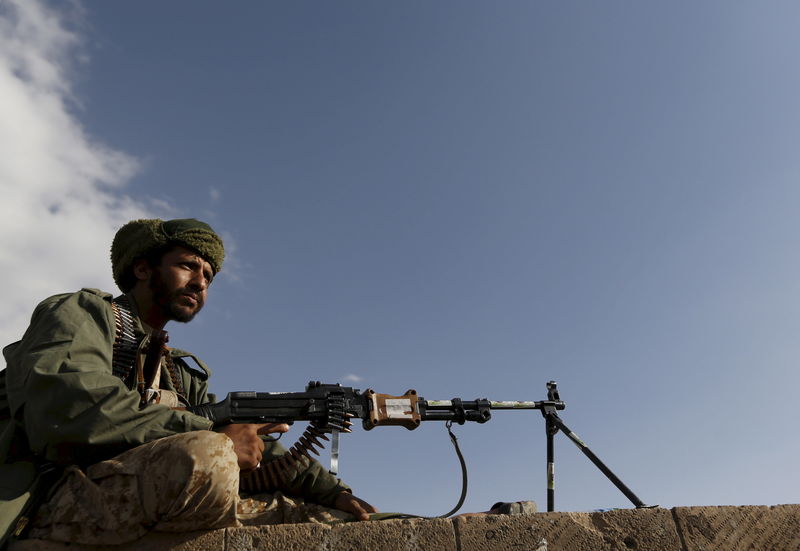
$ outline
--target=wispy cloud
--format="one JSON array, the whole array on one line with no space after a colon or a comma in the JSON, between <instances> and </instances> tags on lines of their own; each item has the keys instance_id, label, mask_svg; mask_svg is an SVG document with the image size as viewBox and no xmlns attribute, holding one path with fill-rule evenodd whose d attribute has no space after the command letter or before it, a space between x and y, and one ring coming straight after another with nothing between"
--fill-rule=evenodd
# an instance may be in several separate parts
<instances>
[{"instance_id":1,"label":"wispy cloud","mask_svg":"<svg viewBox=\"0 0 800 551\"><path fill-rule=\"evenodd\" d=\"M80 13L72 4L60 5L71 12L57 11L36 0L4 0L0 5L0 140L3 150L0 160L0 269L3 275L0 299L4 312L0 319L0 343L5 344L20 337L35 303L50 294L92 286L113 290L108 257L109 246L115 230L127 220L153 215L154 208L140 203L123 194L121 190L137 171L137 159L91 139L77 118L80 108L72 94L72 83L83 55L81 34L65 25L65 17L80 18Z\"/></svg>"},{"instance_id":2,"label":"wispy cloud","mask_svg":"<svg viewBox=\"0 0 800 551\"><path fill-rule=\"evenodd\" d=\"M221 198L221 194L219 190L218 189L214 187L210 187L209 190L209 195L212 202L217 202Z\"/></svg>"},{"instance_id":3,"label":"wispy cloud","mask_svg":"<svg viewBox=\"0 0 800 551\"><path fill-rule=\"evenodd\" d=\"M363 378L355 374L348 374L342 377L342 381L345 382L359 383L363 381Z\"/></svg>"}]
</instances>

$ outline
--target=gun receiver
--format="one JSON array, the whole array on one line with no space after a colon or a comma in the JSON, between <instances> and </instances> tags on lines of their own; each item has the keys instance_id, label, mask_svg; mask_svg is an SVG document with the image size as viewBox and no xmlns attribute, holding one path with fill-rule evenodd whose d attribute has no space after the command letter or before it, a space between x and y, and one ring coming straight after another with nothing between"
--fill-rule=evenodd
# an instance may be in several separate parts
<instances>
[{"instance_id":1,"label":"gun receiver","mask_svg":"<svg viewBox=\"0 0 800 551\"><path fill-rule=\"evenodd\" d=\"M292 423L296 421L308 421L321 431L346 431L350 418L360 418L365 431L380 426L397 425L412 430L418 427L422 421L451 421L462 425L467 421L482 423L491 420L491 409L542 409L549 407L559 410L565 409L565 404L559 400L527 402L491 401L484 399L466 401L456 398L449 400L430 401L418 396L416 391L412 389L400 396L376 393L371 388L364 391L348 387L311 381L304 392L273 393L255 392L231 392L222 402L189 407L188 411L212 420L216 426L234 423Z\"/></svg>"}]
</instances>

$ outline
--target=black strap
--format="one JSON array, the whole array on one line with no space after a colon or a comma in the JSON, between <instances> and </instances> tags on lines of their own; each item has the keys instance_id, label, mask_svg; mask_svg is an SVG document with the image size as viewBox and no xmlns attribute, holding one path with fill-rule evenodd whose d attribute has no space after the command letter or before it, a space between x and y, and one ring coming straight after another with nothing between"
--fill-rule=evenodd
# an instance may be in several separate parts
<instances>
[{"instance_id":1,"label":"black strap","mask_svg":"<svg viewBox=\"0 0 800 551\"><path fill-rule=\"evenodd\" d=\"M462 506L466 497L468 484L468 480L466 464L462 454L455 435L451 429L452 425L452 421L447 421L445 425L459 460L462 473L462 490L460 498L458 502L452 510L445 514L439 516L438 518L443 518L448 517L456 513Z\"/></svg>"},{"instance_id":2,"label":"black strap","mask_svg":"<svg viewBox=\"0 0 800 551\"><path fill-rule=\"evenodd\" d=\"M462 491L458 502L452 510L442 515L432 517L402 513L385 513L379 515L381 520L417 518L431 519L436 518L446 518L456 513L462 506L466 498L468 483L467 467L459 446L455 434L451 431L452 421L447 421L445 425L459 460L462 473Z\"/></svg>"}]
</instances>

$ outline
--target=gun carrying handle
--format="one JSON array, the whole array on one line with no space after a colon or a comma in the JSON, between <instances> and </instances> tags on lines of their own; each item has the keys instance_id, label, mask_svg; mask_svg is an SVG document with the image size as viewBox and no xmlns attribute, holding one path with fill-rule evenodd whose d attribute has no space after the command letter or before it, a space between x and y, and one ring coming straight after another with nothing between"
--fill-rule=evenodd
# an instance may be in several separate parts
<instances>
[{"instance_id":1,"label":"gun carrying handle","mask_svg":"<svg viewBox=\"0 0 800 551\"><path fill-rule=\"evenodd\" d=\"M368 400L370 410L367 418L363 422L364 429L369 430L377 426L388 425L400 425L412 431L420 425L421 421L418 405L418 397L416 391L410 388L402 397L376 393L371 389L367 389L364 394Z\"/></svg>"}]
</instances>

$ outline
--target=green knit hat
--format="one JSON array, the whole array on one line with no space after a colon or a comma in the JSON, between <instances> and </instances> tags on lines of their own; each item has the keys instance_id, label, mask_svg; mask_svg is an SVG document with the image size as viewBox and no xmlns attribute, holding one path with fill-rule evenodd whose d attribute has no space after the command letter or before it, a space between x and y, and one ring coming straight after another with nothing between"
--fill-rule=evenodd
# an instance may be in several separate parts
<instances>
[{"instance_id":1,"label":"green knit hat","mask_svg":"<svg viewBox=\"0 0 800 551\"><path fill-rule=\"evenodd\" d=\"M195 250L211 265L215 273L220 271L224 258L224 245L222 240L208 224L195 219L180 219L165 221L158 219L142 219L129 222L120 228L114 238L111 249L112 272L116 283L124 293L130 290L124 288L127 278L127 274L136 260L146 257L150 253L161 247L171 244L182 245Z\"/></svg>"}]
</instances>

